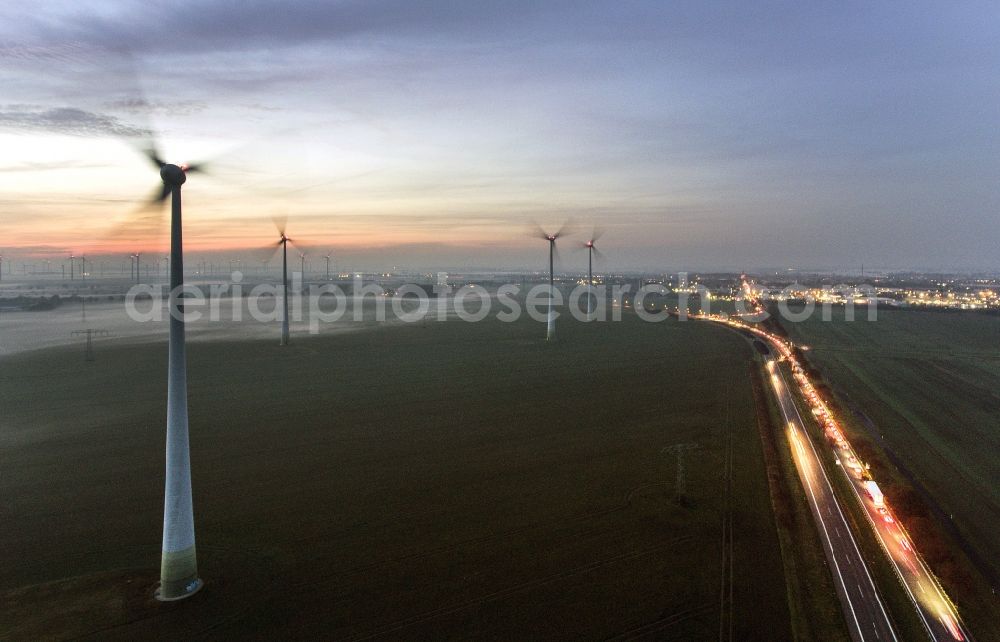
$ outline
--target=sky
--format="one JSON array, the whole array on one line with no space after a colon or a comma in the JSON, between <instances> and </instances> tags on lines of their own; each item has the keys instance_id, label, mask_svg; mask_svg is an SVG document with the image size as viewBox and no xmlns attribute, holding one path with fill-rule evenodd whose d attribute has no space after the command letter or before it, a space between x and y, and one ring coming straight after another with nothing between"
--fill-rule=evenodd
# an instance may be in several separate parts
<instances>
[{"instance_id":1,"label":"sky","mask_svg":"<svg viewBox=\"0 0 1000 642\"><path fill-rule=\"evenodd\" d=\"M139 150L152 142L170 163L208 161L209 174L192 174L184 188L185 243L189 253L221 252L255 258L278 238L272 217L288 216L288 233L312 254L332 252L344 268L544 267L548 252L534 225L552 230L571 220L575 233L560 240L564 268L586 266L582 242L598 227L607 270L736 270L780 266L810 269L1000 270L1000 5L994 2L726 2L692 1L546 2L378 1L25 2L6 0L0 11L0 255L35 258L166 249L166 212L141 207L160 179Z\"/></svg>"}]
</instances>

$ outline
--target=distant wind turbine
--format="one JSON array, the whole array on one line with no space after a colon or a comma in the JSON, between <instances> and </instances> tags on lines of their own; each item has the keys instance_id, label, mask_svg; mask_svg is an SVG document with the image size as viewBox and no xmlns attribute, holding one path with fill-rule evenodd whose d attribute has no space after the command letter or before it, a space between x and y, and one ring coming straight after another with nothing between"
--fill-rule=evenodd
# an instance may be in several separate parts
<instances>
[{"instance_id":1,"label":"distant wind turbine","mask_svg":"<svg viewBox=\"0 0 1000 642\"><path fill-rule=\"evenodd\" d=\"M593 312L591 296L594 284L593 275L593 259L596 252L599 259L604 255L596 248L596 243L602 235L603 231L595 229L592 233L590 238L584 245L588 250L588 288L591 292L588 292L588 321Z\"/></svg>"},{"instance_id":2,"label":"distant wind turbine","mask_svg":"<svg viewBox=\"0 0 1000 642\"><path fill-rule=\"evenodd\" d=\"M567 225L564 224L558 231L553 234L546 233L542 228L538 227L537 235L541 238L548 241L549 245L549 296L547 322L546 340L551 340L554 338L555 326L555 311L553 306L554 294L554 258L557 252L556 247L556 242L559 237L567 234Z\"/></svg>"},{"instance_id":3,"label":"distant wind turbine","mask_svg":"<svg viewBox=\"0 0 1000 642\"><path fill-rule=\"evenodd\" d=\"M282 301L283 309L282 320L281 341L280 345L284 346L289 344L288 305L288 283L287 260L287 245L290 240L286 234L286 228L287 220L283 217L273 219L276 227L280 235L280 240L276 243L282 247Z\"/></svg>"}]
</instances>

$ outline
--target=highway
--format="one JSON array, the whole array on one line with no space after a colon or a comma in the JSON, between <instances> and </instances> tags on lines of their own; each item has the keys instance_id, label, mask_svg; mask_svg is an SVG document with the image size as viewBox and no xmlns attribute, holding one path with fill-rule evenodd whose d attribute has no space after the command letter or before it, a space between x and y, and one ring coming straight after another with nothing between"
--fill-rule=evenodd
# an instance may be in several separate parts
<instances>
[{"instance_id":1,"label":"highway","mask_svg":"<svg viewBox=\"0 0 1000 642\"><path fill-rule=\"evenodd\" d=\"M799 476L807 494L851 635L854 640L898 640L897 633L846 520L840 502L857 500L864 507L868 524L876 535L919 616L930 639L942 642L972 640L959 617L957 610L915 548L903 525L893 515L888 497L882 506L876 506L875 498L865 486L872 481L868 472L841 431L835 419L793 356L790 344L783 339L737 319L709 316L701 316L754 334L769 345L770 354L765 357L768 379L785 421L785 429ZM838 498L822 463L822 456L838 465L838 472L848 480L852 496ZM827 440L811 437L795 400L794 394L799 394L824 432ZM792 386L781 368L780 363L788 363L792 375Z\"/></svg>"},{"instance_id":2,"label":"highway","mask_svg":"<svg viewBox=\"0 0 1000 642\"><path fill-rule=\"evenodd\" d=\"M868 523L874 530L884 551L890 560L898 577L913 603L931 639L944 641L972 639L961 623L955 608L923 560L917 553L905 527L895 517L887 500L879 507L866 488L866 483L870 483L870 476L851 446L844 436L828 408L797 364L792 364L793 374L803 397L807 402L829 441L819 448L829 447L831 457L849 481L855 499L864 507Z\"/></svg>"},{"instance_id":3,"label":"highway","mask_svg":"<svg viewBox=\"0 0 1000 642\"><path fill-rule=\"evenodd\" d=\"M810 505L830 567L836 589L844 608L845 616L852 639L861 642L868 640L895 641L899 639L865 562L838 502L833 488L819 458L819 454L805 430L805 426L785 379L772 355L766 361L771 385L785 421L786 432L799 476L808 497Z\"/></svg>"}]
</instances>

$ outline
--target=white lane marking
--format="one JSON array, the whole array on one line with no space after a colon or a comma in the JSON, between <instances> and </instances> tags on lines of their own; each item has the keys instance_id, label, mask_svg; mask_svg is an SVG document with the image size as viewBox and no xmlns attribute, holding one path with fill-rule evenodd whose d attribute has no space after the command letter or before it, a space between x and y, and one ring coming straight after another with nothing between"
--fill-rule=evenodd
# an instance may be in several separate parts
<instances>
[{"instance_id":1,"label":"white lane marking","mask_svg":"<svg viewBox=\"0 0 1000 642\"><path fill-rule=\"evenodd\" d=\"M886 625L894 640L898 642L898 638L891 623L880 598L879 598L877 590L874 589L874 583L866 566L863 561L863 558L850 530L847 526L847 522L837 500L831 483L824 469L820 463L818 454L811 438L806 433L804 436L808 442L813 453L814 459L819 466L830 495L837 507L841 522L847 529L849 538L870 584L872 585L876 601L882 613ZM793 400L791 403L800 424L804 426L804 422L798 409ZM778 373L782 381L784 381L784 375L779 368ZM784 410L784 404L778 404L782 406L783 414L786 414L786 419L788 419L787 414ZM854 615L853 604L851 606L852 615ZM839 574L839 565L836 566ZM826 528L824 522L824 532ZM854 620L857 622L856 615ZM858 628L860 633L860 624Z\"/></svg>"},{"instance_id":2,"label":"white lane marking","mask_svg":"<svg viewBox=\"0 0 1000 642\"><path fill-rule=\"evenodd\" d=\"M781 378L780 383L775 376L771 378L772 386L774 389L778 398L780 408L786 420L790 424L794 423L789 418L786 407L787 400L783 398L779 391L781 387L781 383L784 383L784 376L779 369L778 373ZM904 580L900 574L900 578L905 589L910 596L911 600L916 608L917 612L924 624L927 631L931 638L936 638L930 627L924 614L923 608L919 605L913 595L908 582ZM876 591L876 599L882 612L884 617L886 617L886 623L890 633L892 634L894 640L899 641L897 637L885 611L884 605L883 605ZM860 552L858 549L857 544L854 540L853 536L848 529L853 544L855 549L858 553L861 563L870 582L872 581L870 574L865 564L863 559L860 558ZM923 559L918 554L916 557L919 565L927 576L932 576ZM754 330L751 330L756 334L773 344L776 349L779 347L776 341L767 335ZM824 469L822 472L828 488L832 494L833 491L830 481ZM898 573L901 573L898 565L892 555L890 553L888 556L891 562ZM885 547L884 539L878 529L875 526L872 522L873 529ZM946 599L937 584L933 583L934 588L943 599ZM855 488L853 483L851 483L852 489L860 502L861 500L857 488ZM797 407L792 403L796 415L798 415L801 422L801 415ZM841 520L845 520L838 501L837 503L837 507L841 517ZM816 453L816 449L810 437L810 446L814 453ZM769 365L773 365L775 361L772 357L768 362ZM799 469L800 477L804 477L803 471ZM964 634L964 630L959 622L958 626ZM825 523L820 522L824 529L824 535L825 533ZM921 591L926 592L926 591L921 584ZM870 515L865 515L868 517L870 522L872 521ZM801 451L801 444L796 444ZM849 604L851 608L853 614L853 606ZM810 485L809 489L812 494L812 489ZM833 560L836 567L836 559ZM829 507L827 504L828 512L830 512ZM864 506L864 501L860 503ZM827 540L829 543L829 538L827 535ZM769 370L772 374L775 372ZM813 507L816 507L815 502Z\"/></svg>"},{"instance_id":3,"label":"white lane marking","mask_svg":"<svg viewBox=\"0 0 1000 642\"><path fill-rule=\"evenodd\" d=\"M894 568L904 589L911 600L919 617L923 623L928 634L933 639L937 639L925 614L925 609L916 599L909 583L904 579L902 570L894 557L890 552L882 528L888 528L879 520L880 516L876 514L876 519L872 519L872 511L865 502L862 495L853 479L848 478L852 490L856 498L862 505L871 526L882 545L887 557ZM931 575L918 554L917 558L927 575ZM944 597L939 593L939 597ZM867 574L867 566L865 569Z\"/></svg>"},{"instance_id":4,"label":"white lane marking","mask_svg":"<svg viewBox=\"0 0 1000 642\"><path fill-rule=\"evenodd\" d=\"M813 507L817 516L830 553L830 557L839 579L860 639L864 641L864 634L862 630L839 565L825 521L819 508L819 504L814 491L812 478L804 474L797 464L800 476L804 482L812 501ZM793 423L786 408L787 399L782 396L775 385L774 387L779 400L779 406L788 424Z\"/></svg>"},{"instance_id":5,"label":"white lane marking","mask_svg":"<svg viewBox=\"0 0 1000 642\"><path fill-rule=\"evenodd\" d=\"M836 498L832 485L824 469L820 464L820 471L827 486L829 493L837 507L840 520L847 530L847 533L869 582L873 589L873 593L882 613L887 626L893 636L893 640L898 640L878 593L874 586L874 582L872 579L855 540L849 528L845 517ZM811 438L803 429L804 437L808 442L813 454L815 460L819 463L819 455ZM792 399L791 404L799 420L800 424L804 426L804 421L797 407ZM784 374L779 370L778 372L781 379L784 383ZM787 394L791 397L791 393Z\"/></svg>"},{"instance_id":6,"label":"white lane marking","mask_svg":"<svg viewBox=\"0 0 1000 642\"><path fill-rule=\"evenodd\" d=\"M863 559L857 544L847 524L846 518L845 518L834 493L832 486L826 474L825 469L820 468L829 489L830 494L834 497L840 519L847 530L848 537L855 551L868 580L877 603L882 613L887 626L895 641L899 642L877 591L874 586L874 582ZM806 436L810 445L816 457L815 448L810 437ZM797 407L795 412L798 413Z\"/></svg>"}]
</instances>

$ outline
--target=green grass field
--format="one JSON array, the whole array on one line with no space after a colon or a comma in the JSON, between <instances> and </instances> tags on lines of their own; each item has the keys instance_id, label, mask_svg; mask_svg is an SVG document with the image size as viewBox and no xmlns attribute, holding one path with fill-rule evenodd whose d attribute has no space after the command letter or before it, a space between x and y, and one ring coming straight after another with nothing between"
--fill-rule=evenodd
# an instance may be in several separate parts
<instances>
[{"instance_id":1,"label":"green grass field","mask_svg":"<svg viewBox=\"0 0 1000 642\"><path fill-rule=\"evenodd\" d=\"M948 556L966 549L970 564L982 576L979 588L957 586L957 591L977 591L988 618L1000 612L995 597L989 597L990 579L1000 578L1000 456L1000 316L897 310L879 310L877 321L869 322L859 314L853 322L844 321L842 312L834 312L833 322L823 322L816 316L804 323L782 322L792 338L809 346L807 355L854 413L848 423L888 454L883 467L887 485L918 485L928 502L938 509L939 530L952 534L953 551L931 551L946 579L962 583L962 571L952 572ZM928 530L918 520L916 536Z\"/></svg>"},{"instance_id":2,"label":"green grass field","mask_svg":"<svg viewBox=\"0 0 1000 642\"><path fill-rule=\"evenodd\" d=\"M199 561L206 588L192 599L168 606L153 602L162 514L165 345L99 346L95 363L84 363L80 349L54 349L20 354L0 360L0 458L0 548L6 555L0 570L0 639L87 636L124 639L209 635L267 638L299 634L335 638L593 638L649 636L659 639L718 639L721 609L725 436L733 433L734 610L737 639L786 639L791 636L785 586L747 371L750 348L740 337L696 322L647 324L628 316L621 323L583 324L560 319L558 341L546 345L540 322L427 323L300 339L284 349L271 342L214 342L189 345L191 437ZM690 507L673 503L675 465L660 448L680 441L700 444L687 462ZM732 424L723 420L729 390Z\"/></svg>"}]
</instances>

